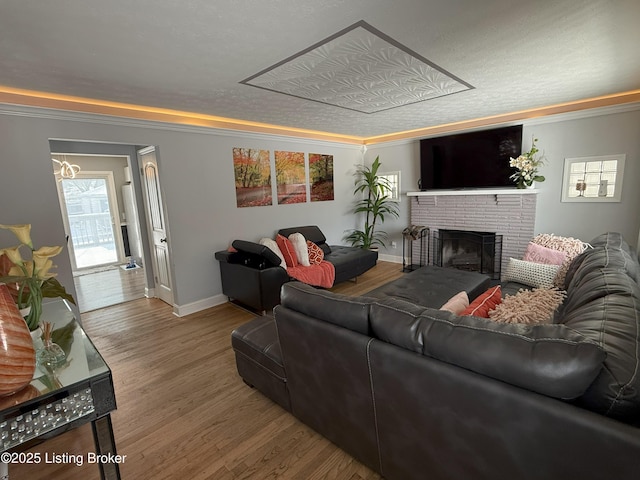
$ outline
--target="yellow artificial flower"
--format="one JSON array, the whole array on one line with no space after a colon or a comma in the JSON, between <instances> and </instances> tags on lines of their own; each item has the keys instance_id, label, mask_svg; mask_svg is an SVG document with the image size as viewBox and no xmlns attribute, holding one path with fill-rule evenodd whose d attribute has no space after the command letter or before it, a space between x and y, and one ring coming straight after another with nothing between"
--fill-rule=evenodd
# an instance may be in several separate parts
<instances>
[{"instance_id":1,"label":"yellow artificial flower","mask_svg":"<svg viewBox=\"0 0 640 480\"><path fill-rule=\"evenodd\" d=\"M2 257L2 272L0 276L0 282L9 282L17 285L16 302L20 308L31 306L30 313L24 318L31 332L38 327L42 310L42 297L52 298L59 297L75 304L75 300L55 278L56 274L50 271L55 266L50 258L61 253L63 246L45 246L36 250L33 246L30 235L31 225L0 225L0 229L11 230L21 243L19 246L0 249L0 257ZM19 248L29 248L31 255L30 261L23 259Z\"/></svg>"},{"instance_id":2,"label":"yellow artificial flower","mask_svg":"<svg viewBox=\"0 0 640 480\"><path fill-rule=\"evenodd\" d=\"M10 230L18 239L21 243L30 247L30 248L34 248L32 242L30 235L31 228L31 224L13 225L4 225L0 224L0 228Z\"/></svg>"},{"instance_id":3,"label":"yellow artificial flower","mask_svg":"<svg viewBox=\"0 0 640 480\"><path fill-rule=\"evenodd\" d=\"M24 272L23 267L17 266L18 265L11 267L7 274L11 277L20 277L24 276Z\"/></svg>"},{"instance_id":4,"label":"yellow artificial flower","mask_svg":"<svg viewBox=\"0 0 640 480\"><path fill-rule=\"evenodd\" d=\"M13 264L17 265L21 265L25 264L19 251L19 246L14 247L6 248L0 250L0 255L5 254Z\"/></svg>"},{"instance_id":5,"label":"yellow artificial flower","mask_svg":"<svg viewBox=\"0 0 640 480\"><path fill-rule=\"evenodd\" d=\"M50 278L55 275L52 273L48 273L53 266L52 260L46 257L39 257L37 259L34 255L34 263L35 273L38 278L43 279Z\"/></svg>"},{"instance_id":6,"label":"yellow artificial flower","mask_svg":"<svg viewBox=\"0 0 640 480\"><path fill-rule=\"evenodd\" d=\"M32 256L34 263L35 273L38 278L43 279L54 277L54 274L48 274L49 270L53 267L53 263L49 258L59 254L62 250L61 246L49 247L44 246L32 252Z\"/></svg>"},{"instance_id":7,"label":"yellow artificial flower","mask_svg":"<svg viewBox=\"0 0 640 480\"><path fill-rule=\"evenodd\" d=\"M62 246L43 246L38 249L33 251L33 256L46 257L52 257L60 254L62 250Z\"/></svg>"}]
</instances>

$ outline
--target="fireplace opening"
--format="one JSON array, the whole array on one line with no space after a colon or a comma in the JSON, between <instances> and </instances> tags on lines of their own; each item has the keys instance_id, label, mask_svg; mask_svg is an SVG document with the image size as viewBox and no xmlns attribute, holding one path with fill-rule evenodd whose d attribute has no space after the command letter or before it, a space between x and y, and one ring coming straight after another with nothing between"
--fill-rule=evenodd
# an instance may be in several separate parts
<instances>
[{"instance_id":1,"label":"fireplace opening","mask_svg":"<svg viewBox=\"0 0 640 480\"><path fill-rule=\"evenodd\" d=\"M441 229L434 232L434 264L439 266L477 272L489 275L494 280L500 280L502 249L502 236L492 232L485 232Z\"/></svg>"}]
</instances>

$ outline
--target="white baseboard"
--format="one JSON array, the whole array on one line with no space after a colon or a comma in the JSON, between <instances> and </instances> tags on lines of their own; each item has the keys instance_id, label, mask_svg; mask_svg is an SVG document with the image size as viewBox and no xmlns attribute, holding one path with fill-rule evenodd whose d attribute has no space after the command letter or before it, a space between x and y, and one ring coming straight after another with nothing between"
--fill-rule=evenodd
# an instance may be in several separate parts
<instances>
[{"instance_id":1,"label":"white baseboard","mask_svg":"<svg viewBox=\"0 0 640 480\"><path fill-rule=\"evenodd\" d=\"M220 294L214 296L191 303L184 305L178 305L174 304L173 308L173 312L175 316L181 317L207 309L227 302L228 298L226 295Z\"/></svg>"},{"instance_id":2,"label":"white baseboard","mask_svg":"<svg viewBox=\"0 0 640 480\"><path fill-rule=\"evenodd\" d=\"M403 260L402 256L397 256L385 254L380 254L379 252L378 258L379 260L393 263L397 263L402 264Z\"/></svg>"}]
</instances>

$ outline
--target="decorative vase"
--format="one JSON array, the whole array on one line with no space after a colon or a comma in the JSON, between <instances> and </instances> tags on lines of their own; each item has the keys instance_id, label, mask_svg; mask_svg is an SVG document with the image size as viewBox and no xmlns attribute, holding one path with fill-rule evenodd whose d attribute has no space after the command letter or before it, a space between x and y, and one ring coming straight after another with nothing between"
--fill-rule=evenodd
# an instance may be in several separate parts
<instances>
[{"instance_id":1,"label":"decorative vase","mask_svg":"<svg viewBox=\"0 0 640 480\"><path fill-rule=\"evenodd\" d=\"M0 388L0 396L10 395L24 388L31 382L35 369L35 352L29 330L6 286L0 284L0 340Z\"/></svg>"}]
</instances>

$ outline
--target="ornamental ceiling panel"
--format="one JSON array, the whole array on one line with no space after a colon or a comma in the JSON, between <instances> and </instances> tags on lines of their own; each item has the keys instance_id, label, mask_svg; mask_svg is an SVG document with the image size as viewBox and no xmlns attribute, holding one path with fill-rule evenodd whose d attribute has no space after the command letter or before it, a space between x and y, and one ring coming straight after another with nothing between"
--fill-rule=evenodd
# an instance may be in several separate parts
<instances>
[{"instance_id":1,"label":"ornamental ceiling panel","mask_svg":"<svg viewBox=\"0 0 640 480\"><path fill-rule=\"evenodd\" d=\"M300 98L370 114L473 89L469 83L465 82L364 22L360 22L240 82L244 84Z\"/></svg>"}]
</instances>

